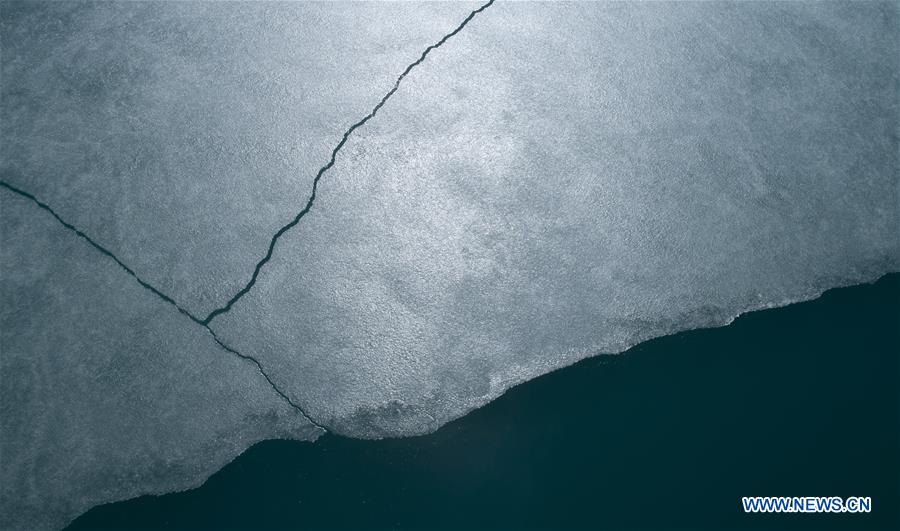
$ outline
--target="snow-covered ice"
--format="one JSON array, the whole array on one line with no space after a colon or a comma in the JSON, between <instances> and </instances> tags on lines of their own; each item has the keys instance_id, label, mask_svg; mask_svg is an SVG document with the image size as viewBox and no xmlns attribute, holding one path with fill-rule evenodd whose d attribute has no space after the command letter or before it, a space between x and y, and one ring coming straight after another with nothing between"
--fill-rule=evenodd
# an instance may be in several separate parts
<instances>
[{"instance_id":1,"label":"snow-covered ice","mask_svg":"<svg viewBox=\"0 0 900 531\"><path fill-rule=\"evenodd\" d=\"M314 178L350 127L373 110L408 65L462 22L479 4L78 3L1 4L2 60L0 92L0 180L45 202L71 229L23 195L1 188L2 239L0 281L0 508L3 528L57 528L93 504L194 486L249 445L267 437L313 440L321 431L304 416L334 432L366 438L426 433L496 397L511 386L597 353L616 353L642 340L686 329L724 324L742 312L808 299L831 287L869 281L900 268L900 65L900 8L896 2L735 2L495 3L413 67L375 116L351 133L321 180L310 212L280 237L248 293L204 328L203 318L245 286L275 233L305 208Z\"/></svg>"}]
</instances>

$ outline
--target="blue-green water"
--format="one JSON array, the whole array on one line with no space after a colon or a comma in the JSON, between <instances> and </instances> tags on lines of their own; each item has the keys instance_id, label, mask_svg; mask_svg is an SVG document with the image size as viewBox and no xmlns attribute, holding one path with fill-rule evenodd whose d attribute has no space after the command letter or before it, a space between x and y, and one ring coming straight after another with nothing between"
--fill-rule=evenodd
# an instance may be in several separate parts
<instances>
[{"instance_id":1,"label":"blue-green water","mask_svg":"<svg viewBox=\"0 0 900 531\"><path fill-rule=\"evenodd\" d=\"M196 490L157 497L150 496L94 508L74 522L70 529L123 528L393 528L505 529L510 528L782 528L827 529L900 528L900 274L892 274L873 284L830 291L818 300L742 316L729 327L688 332L647 342L620 356L595 358L521 385L494 402L426 437L366 442L327 435L314 444L271 440L254 446ZM742 513L740 497L747 496L872 496L873 513L862 515L749 515Z\"/></svg>"}]
</instances>

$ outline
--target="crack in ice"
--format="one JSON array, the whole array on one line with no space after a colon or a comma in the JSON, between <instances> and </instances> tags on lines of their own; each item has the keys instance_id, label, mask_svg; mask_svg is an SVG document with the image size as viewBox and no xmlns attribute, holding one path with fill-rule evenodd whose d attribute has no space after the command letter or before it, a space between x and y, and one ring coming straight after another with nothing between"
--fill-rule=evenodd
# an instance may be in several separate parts
<instances>
[{"instance_id":1,"label":"crack in ice","mask_svg":"<svg viewBox=\"0 0 900 531\"><path fill-rule=\"evenodd\" d=\"M175 300L165 294L138 276L136 272L124 263L110 251L95 241L85 233L63 219L48 205L39 200L36 196L28 192L18 188L4 181L0 181L0 186L12 192L28 199L53 216L62 225L86 241L97 250L113 260L119 266L131 276L143 287L174 307L181 313L196 323L202 325L203 321L178 304Z\"/></svg>"},{"instance_id":2,"label":"crack in ice","mask_svg":"<svg viewBox=\"0 0 900 531\"><path fill-rule=\"evenodd\" d=\"M208 324L218 316L228 312L234 304L250 291L257 281L260 271L273 256L275 246L282 235L298 224L303 217L309 212L315 201L318 184L322 177L335 163L337 155L353 132L374 117L381 108L398 89L404 78L417 66L423 62L431 51L441 46L458 33L478 14L488 8L495 0L490 0L470 13L453 31L445 35L436 43L425 49L416 61L408 65L395 82L391 90L385 94L376 106L363 118L354 124L344 133L342 138L332 151L330 161L320 169L313 181L311 194L304 208L287 224L281 227L271 238L266 255L257 263L250 279L225 305L210 312L208 316L202 320L202 324Z\"/></svg>"},{"instance_id":3,"label":"crack in ice","mask_svg":"<svg viewBox=\"0 0 900 531\"><path fill-rule=\"evenodd\" d=\"M230 353L254 364L273 390L309 422L321 430L327 432L327 428L315 421L297 404L274 383L256 358L239 352L221 340L209 325L216 316L229 312L233 305L251 290L258 278L260 271L272 257L278 240L301 220L311 209L315 201L318 184L325 173L335 164L337 155L353 132L373 118L399 88L402 81L415 67L424 62L430 52L441 46L458 33L477 15L493 4L495 0L490 0L471 12L455 29L424 50L416 61L408 65L396 80L393 86L381 99L366 116L352 125L343 135L340 142L333 148L329 162L321 167L313 181L311 194L304 208L287 224L281 227L271 238L266 255L257 263L250 279L225 305L212 311L204 318L198 317L180 305L176 301L142 278L112 252L60 216L48 205L32 194L4 181L0 181L0 187L27 199L53 216L60 224L80 237L101 253L111 259L142 286L160 299L174 307L183 315L206 330L221 348Z\"/></svg>"},{"instance_id":4,"label":"crack in ice","mask_svg":"<svg viewBox=\"0 0 900 531\"><path fill-rule=\"evenodd\" d=\"M134 271L111 252L75 226L66 221L49 206L30 193L14 186L0 179L0 187L27 199L51 215L63 226L84 240L102 254L113 260L117 265L132 277L145 289L149 291L165 302L176 308L180 313L204 328L218 345L226 351L254 364L273 390L293 408L300 413L303 418L318 428L327 432L326 428L312 419L301 406L297 404L275 385L256 358L239 352L222 341L210 327L204 322L179 305L176 301L138 276Z\"/></svg>"}]
</instances>

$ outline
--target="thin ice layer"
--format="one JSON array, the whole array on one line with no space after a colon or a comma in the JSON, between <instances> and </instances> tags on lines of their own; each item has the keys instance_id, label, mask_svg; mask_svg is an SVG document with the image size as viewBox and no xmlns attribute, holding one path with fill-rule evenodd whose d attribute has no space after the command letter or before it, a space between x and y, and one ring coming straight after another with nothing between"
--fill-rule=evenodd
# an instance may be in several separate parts
<instances>
[{"instance_id":1,"label":"thin ice layer","mask_svg":"<svg viewBox=\"0 0 900 531\"><path fill-rule=\"evenodd\" d=\"M314 208L282 242L251 293L212 325L231 343L265 361L278 384L316 419L342 432L365 438L426 432L495 397L514 384L591 355L619 351L639 341L684 329L722 324L741 312L813 297L828 287L871 280L898 267L898 7L896 3L790 2L616 3L494 4L418 68L374 120L347 145L332 173L322 181Z\"/></svg>"},{"instance_id":2,"label":"thin ice layer","mask_svg":"<svg viewBox=\"0 0 900 531\"><path fill-rule=\"evenodd\" d=\"M309 194L312 180L348 127L375 105L405 67L469 13L472 4L372 3L41 2L0 4L0 30L3 40L0 104L0 178L39 196L131 266L139 275L201 318L230 299L248 281L257 261L265 254L271 234L295 216Z\"/></svg>"},{"instance_id":3,"label":"thin ice layer","mask_svg":"<svg viewBox=\"0 0 900 531\"><path fill-rule=\"evenodd\" d=\"M208 332L144 289L114 263L29 201L0 189L0 346L0 529L58 529L92 506L149 493L162 493L194 487L255 442L269 438L313 439L320 433L276 393L253 364L221 349Z\"/></svg>"}]
</instances>

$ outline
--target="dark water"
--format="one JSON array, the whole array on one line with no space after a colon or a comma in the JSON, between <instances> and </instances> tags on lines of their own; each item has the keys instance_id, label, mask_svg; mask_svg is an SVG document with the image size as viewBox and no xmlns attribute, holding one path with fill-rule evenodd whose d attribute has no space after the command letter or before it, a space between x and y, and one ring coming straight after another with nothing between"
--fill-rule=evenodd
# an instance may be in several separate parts
<instances>
[{"instance_id":1,"label":"dark water","mask_svg":"<svg viewBox=\"0 0 900 531\"><path fill-rule=\"evenodd\" d=\"M725 328L687 332L642 344L622 356L588 360L518 387L491 404L425 437L368 442L327 435L314 444L278 441L259 443L195 491L133 500L95 508L78 519L70 529L121 528L421 528L488 529L538 527L567 528L713 528L900 529L900 273L873 284L830 291L819 300L747 315ZM873 512L866 515L745 515L739 497L746 496L872 496Z\"/></svg>"}]
</instances>

